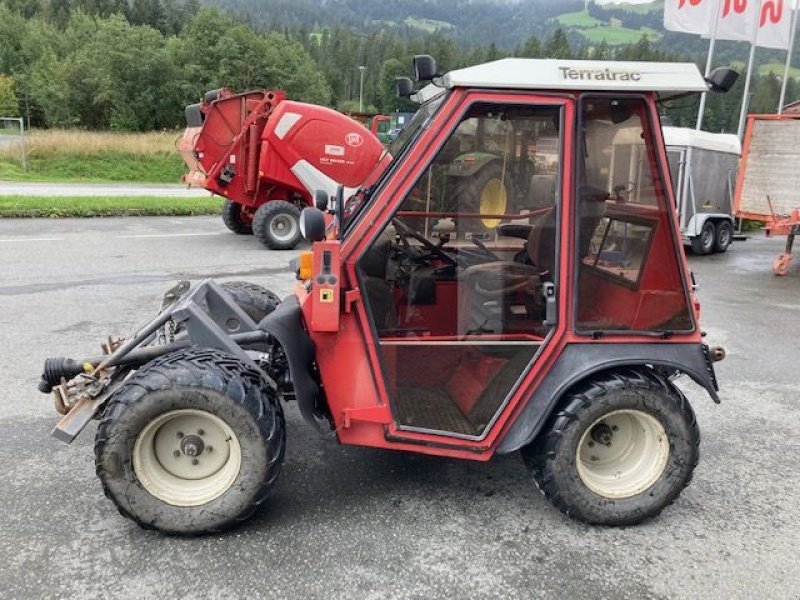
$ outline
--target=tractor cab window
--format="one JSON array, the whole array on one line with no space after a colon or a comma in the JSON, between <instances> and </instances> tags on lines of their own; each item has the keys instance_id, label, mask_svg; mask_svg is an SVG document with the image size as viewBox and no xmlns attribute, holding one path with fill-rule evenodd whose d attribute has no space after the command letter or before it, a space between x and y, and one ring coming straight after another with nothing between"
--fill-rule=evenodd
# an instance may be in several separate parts
<instances>
[{"instance_id":1,"label":"tractor cab window","mask_svg":"<svg viewBox=\"0 0 800 600\"><path fill-rule=\"evenodd\" d=\"M582 101L577 209L578 241L578 284L577 329L585 331L687 331L693 327L683 275L676 251L670 206L664 176L669 166L659 164L648 106L643 99L602 98L586 98Z\"/></svg>"},{"instance_id":2,"label":"tractor cab window","mask_svg":"<svg viewBox=\"0 0 800 600\"><path fill-rule=\"evenodd\" d=\"M478 103L469 107L428 168L423 170L380 235L358 262L369 315L378 339L385 379L399 427L480 438L485 432L544 341L553 324L546 321L544 286L556 280L557 213L556 209L561 163L561 105L513 105Z\"/></svg>"}]
</instances>

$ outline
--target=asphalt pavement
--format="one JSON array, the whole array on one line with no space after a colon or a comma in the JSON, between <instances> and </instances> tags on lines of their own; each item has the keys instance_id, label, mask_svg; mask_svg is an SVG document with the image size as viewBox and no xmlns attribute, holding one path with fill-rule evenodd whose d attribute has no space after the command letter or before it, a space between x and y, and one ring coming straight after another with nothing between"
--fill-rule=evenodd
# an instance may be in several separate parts
<instances>
[{"instance_id":1,"label":"asphalt pavement","mask_svg":"<svg viewBox=\"0 0 800 600\"><path fill-rule=\"evenodd\" d=\"M710 343L725 345L730 356L718 366L722 403L719 407L689 381L682 383L696 411L702 431L701 460L692 483L674 505L644 525L617 529L585 526L565 518L538 494L518 455L504 456L483 464L337 445L331 438L321 438L304 423L292 404L287 410L288 444L284 470L266 506L241 528L223 535L181 540L142 530L116 513L93 474L93 425L70 447L48 436L56 419L50 399L34 389L45 356L94 354L108 333L125 333L154 314L164 290L177 279L247 279L288 295L293 283L286 264L295 252L267 252L250 237L229 234L217 217L71 220L0 220L0 593L0 598L485 598L756 598L797 599L800 594L800 348L800 267L784 278L773 277L770 267L784 240L755 239L735 243L727 253L689 260L699 282L703 324Z\"/></svg>"}]
</instances>

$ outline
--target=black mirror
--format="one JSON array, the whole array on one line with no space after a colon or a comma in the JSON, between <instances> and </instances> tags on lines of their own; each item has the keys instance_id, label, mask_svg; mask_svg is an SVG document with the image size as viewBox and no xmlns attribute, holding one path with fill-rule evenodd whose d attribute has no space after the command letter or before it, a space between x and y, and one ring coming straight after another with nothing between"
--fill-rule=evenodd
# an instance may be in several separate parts
<instances>
[{"instance_id":1,"label":"black mirror","mask_svg":"<svg viewBox=\"0 0 800 600\"><path fill-rule=\"evenodd\" d=\"M428 55L416 55L413 60L415 79L417 81L430 81L437 75L436 62L432 56Z\"/></svg>"},{"instance_id":2,"label":"black mirror","mask_svg":"<svg viewBox=\"0 0 800 600\"><path fill-rule=\"evenodd\" d=\"M706 79L711 91L725 93L729 91L734 85L739 77L739 73L727 67L718 67L712 71Z\"/></svg>"},{"instance_id":3,"label":"black mirror","mask_svg":"<svg viewBox=\"0 0 800 600\"><path fill-rule=\"evenodd\" d=\"M317 189L314 194L314 206L318 209L324 212L327 211L329 200L328 194L325 190L321 190Z\"/></svg>"},{"instance_id":4,"label":"black mirror","mask_svg":"<svg viewBox=\"0 0 800 600\"><path fill-rule=\"evenodd\" d=\"M412 81L409 77L397 77L395 81L396 96L400 98L406 98L411 96L414 92L414 85Z\"/></svg>"},{"instance_id":5,"label":"black mirror","mask_svg":"<svg viewBox=\"0 0 800 600\"><path fill-rule=\"evenodd\" d=\"M325 217L323 212L319 209L315 207L307 207L301 212L299 224L301 234L308 242L315 242L325 240L326 230Z\"/></svg>"}]
</instances>

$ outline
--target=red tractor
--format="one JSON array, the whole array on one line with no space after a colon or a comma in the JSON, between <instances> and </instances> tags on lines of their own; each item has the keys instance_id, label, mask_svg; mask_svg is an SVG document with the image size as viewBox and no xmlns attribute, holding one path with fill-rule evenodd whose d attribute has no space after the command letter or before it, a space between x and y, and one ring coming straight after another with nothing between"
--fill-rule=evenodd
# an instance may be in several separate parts
<instances>
[{"instance_id":1,"label":"red tractor","mask_svg":"<svg viewBox=\"0 0 800 600\"><path fill-rule=\"evenodd\" d=\"M228 229L239 234L254 234L267 248L279 250L294 248L301 239L298 224L301 209L310 205L315 190L326 190L333 195L339 184L353 188L363 185L381 161L386 150L377 137L355 120L325 107L286 100L284 92L263 90L236 94L227 88L207 92L201 103L186 106L187 127L179 148L190 171L183 179L190 185L200 186L224 198L223 219Z\"/></svg>"},{"instance_id":2,"label":"red tractor","mask_svg":"<svg viewBox=\"0 0 800 600\"><path fill-rule=\"evenodd\" d=\"M311 429L349 444L479 461L519 450L540 491L566 515L588 523L629 526L656 515L687 487L699 457L699 430L692 407L673 380L685 374L719 403L713 364L725 351L704 345L692 278L685 261L659 119L658 100L731 87L736 74L722 69L705 80L693 64L506 59L440 75L429 56L415 59L417 79L434 81L415 95L421 108L390 150L392 159L370 186L332 196L324 185L301 215L300 228L313 247L296 259L296 292L282 300L256 284L180 283L166 294L158 316L124 340L109 339L102 357L47 359L39 388L53 395L62 418L53 435L70 443L93 418L100 420L95 443L96 470L104 490L123 515L145 527L178 534L212 533L237 525L261 506L279 476L286 442L282 403L294 401ZM489 148L495 176L483 202L453 183L454 158L475 147ZM643 141L634 154L619 155L613 144L622 131ZM228 185L260 180L246 164ZM269 135L247 139L270 140L292 129L271 126ZM514 198L504 181L513 172ZM477 137L492 134L491 148Z\"/></svg>"}]
</instances>

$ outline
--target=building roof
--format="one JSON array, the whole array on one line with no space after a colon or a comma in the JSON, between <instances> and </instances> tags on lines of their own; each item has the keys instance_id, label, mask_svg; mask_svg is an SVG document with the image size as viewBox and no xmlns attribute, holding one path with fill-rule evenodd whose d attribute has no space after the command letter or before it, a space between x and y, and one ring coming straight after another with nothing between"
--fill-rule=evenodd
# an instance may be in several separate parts
<instances>
[{"instance_id":1,"label":"building roof","mask_svg":"<svg viewBox=\"0 0 800 600\"><path fill-rule=\"evenodd\" d=\"M626 62L508 58L448 72L442 78L442 84L447 88L457 87L547 90L642 91L652 91L669 95L682 93L707 91L708 87L696 65L691 63Z\"/></svg>"},{"instance_id":2,"label":"building roof","mask_svg":"<svg viewBox=\"0 0 800 600\"><path fill-rule=\"evenodd\" d=\"M738 135L714 133L687 128L671 127L663 127L664 144L668 146L694 147L719 152L741 155L741 144Z\"/></svg>"}]
</instances>

